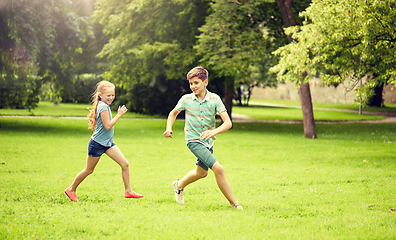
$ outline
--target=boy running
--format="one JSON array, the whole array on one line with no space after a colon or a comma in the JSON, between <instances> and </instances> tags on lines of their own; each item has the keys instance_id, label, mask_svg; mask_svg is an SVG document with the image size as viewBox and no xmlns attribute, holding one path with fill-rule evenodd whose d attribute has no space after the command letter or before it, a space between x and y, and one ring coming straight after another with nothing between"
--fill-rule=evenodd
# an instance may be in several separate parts
<instances>
[{"instance_id":1,"label":"boy running","mask_svg":"<svg viewBox=\"0 0 396 240\"><path fill-rule=\"evenodd\" d=\"M224 195L233 207L240 210L244 210L242 206L238 204L234 197L229 183L225 176L224 170L213 154L213 146L216 135L224 132L232 127L232 123L229 117L222 101L218 95L207 90L208 80L208 71L201 66L193 68L186 76L189 81L190 87L193 93L184 95L179 101L175 108L168 114L167 127L164 136L171 139L173 133L172 128L178 114L185 109L185 139L188 147L193 154L197 157L196 168L187 173L182 179L174 181L172 184L175 194L176 201L180 204L184 204L183 191L186 186L198 180L207 176L209 167L214 172L217 184ZM219 114L224 123L216 129L215 114Z\"/></svg>"}]
</instances>

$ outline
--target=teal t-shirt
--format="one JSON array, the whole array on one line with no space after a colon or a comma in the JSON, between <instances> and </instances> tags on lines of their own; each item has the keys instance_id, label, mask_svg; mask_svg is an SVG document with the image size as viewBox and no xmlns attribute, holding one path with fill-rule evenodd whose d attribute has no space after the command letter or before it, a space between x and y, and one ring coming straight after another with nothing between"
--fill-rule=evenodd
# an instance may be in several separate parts
<instances>
[{"instance_id":1,"label":"teal t-shirt","mask_svg":"<svg viewBox=\"0 0 396 240\"><path fill-rule=\"evenodd\" d=\"M103 124L103 122L101 116L101 112L106 111L108 111L110 121L111 119L112 121L112 116L110 107L105 103L101 101L99 101L97 107L96 121L97 121L95 130L92 136L91 135L91 139L100 144L106 147L111 147L113 142L114 130L114 125L110 130L106 130Z\"/></svg>"}]
</instances>

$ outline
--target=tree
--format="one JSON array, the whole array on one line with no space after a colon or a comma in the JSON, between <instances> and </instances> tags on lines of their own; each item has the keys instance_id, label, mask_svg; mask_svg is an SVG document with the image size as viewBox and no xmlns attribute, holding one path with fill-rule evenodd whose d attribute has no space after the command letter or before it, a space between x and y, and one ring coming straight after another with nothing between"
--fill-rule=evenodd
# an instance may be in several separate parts
<instances>
[{"instance_id":1,"label":"tree","mask_svg":"<svg viewBox=\"0 0 396 240\"><path fill-rule=\"evenodd\" d=\"M310 7L300 15L306 19L302 27L290 27L285 31L297 40L281 48L275 52L280 58L279 64L271 70L277 72L280 79L290 81L296 79L298 84L304 83L302 73L306 72L305 80L320 75L325 83L329 84L340 83L344 81L349 82L354 86L363 76L368 76L367 81L362 87L357 87L357 99L366 98L372 95L375 87L385 83L396 84L396 57L395 53L396 37L395 27L396 23L396 2L391 0L341 0L337 1L319 0L314 0Z\"/></svg>"},{"instance_id":2,"label":"tree","mask_svg":"<svg viewBox=\"0 0 396 240\"><path fill-rule=\"evenodd\" d=\"M62 92L65 87L74 83L73 77L76 73L76 65L75 61L77 57L83 53L82 44L88 38L93 39L91 28L89 24L89 17L85 16L78 16L73 10L72 2L64 0L65 1L56 1L52 4L56 5L52 9L50 19L54 27L52 28L53 40L50 46L50 62L43 72L43 76L52 83L53 93L53 103L56 104L63 99L61 99Z\"/></svg>"},{"instance_id":3,"label":"tree","mask_svg":"<svg viewBox=\"0 0 396 240\"><path fill-rule=\"evenodd\" d=\"M234 94L234 85L244 84L251 85L257 82L267 82L268 85L274 85L274 78L271 78L266 74L270 60L270 55L268 49L269 34L267 29L263 26L264 7L265 1L238 1L232 2L225 0L215 0L211 5L211 10L210 14L206 19L205 25L200 28L201 32L198 43L195 47L201 56L201 63L211 68L220 76L225 78L225 105L230 116L232 112L232 101Z\"/></svg>"},{"instance_id":4,"label":"tree","mask_svg":"<svg viewBox=\"0 0 396 240\"><path fill-rule=\"evenodd\" d=\"M86 34L84 39L81 43L81 54L75 54L73 60L73 67L74 65L72 83L73 84L63 85L61 93L62 102L79 103L90 103L90 96L86 93L91 93L99 81L103 79L102 75L105 69L108 65L106 59L95 57L102 49L105 44L109 41L108 37L103 34L103 26L98 23L93 23L91 19L94 9L95 0L72 0L72 8L78 16L88 20L88 24L92 30L92 34ZM117 96L120 92L120 89L116 88Z\"/></svg>"},{"instance_id":5,"label":"tree","mask_svg":"<svg viewBox=\"0 0 396 240\"><path fill-rule=\"evenodd\" d=\"M207 0L147 0L143 1L133 0L127 2L119 0L99 0L96 4L96 9L93 16L95 21L103 25L105 33L110 39L100 52L99 57L106 58L111 66L103 77L111 80L121 87L128 91L129 106L132 110L149 113L165 113L170 111L179 97L189 89L185 76L189 70L197 65L196 51L193 47L195 43L198 29L204 22L208 6ZM174 99L166 101L168 93L164 91L173 85L176 91L172 95ZM157 101L161 104L159 108ZM133 95L132 93L141 95ZM143 94L149 92L151 94Z\"/></svg>"},{"instance_id":6,"label":"tree","mask_svg":"<svg viewBox=\"0 0 396 240\"><path fill-rule=\"evenodd\" d=\"M41 14L35 14L35 9L30 2L23 5L21 1L17 1L13 2L9 1L0 6L0 90L0 108L34 108L38 102L38 92L41 85L41 79L36 77L37 70L37 66L36 62L38 57L38 36L33 32L36 30L35 25Z\"/></svg>"},{"instance_id":7,"label":"tree","mask_svg":"<svg viewBox=\"0 0 396 240\"><path fill-rule=\"evenodd\" d=\"M52 81L54 88L57 93L53 96L59 96L59 91L63 86L71 84L70 80L74 67L73 60L76 55L81 53L80 45L86 35L91 32L87 23L88 18L80 17L73 13L71 6L71 2L64 0L53 0L31 1L16 0L5 3L0 10L0 22L2 26L1 45L1 52L0 81L2 90L1 94L9 99L13 99L13 102L5 103L1 102L1 107L13 107L30 108L34 106L38 101L39 88L44 81Z\"/></svg>"},{"instance_id":8,"label":"tree","mask_svg":"<svg viewBox=\"0 0 396 240\"><path fill-rule=\"evenodd\" d=\"M297 85L300 86L299 91L298 91L300 99L303 115L304 135L308 138L317 138L316 129L313 112L312 101L310 91L309 83L305 81L307 75L306 71L301 73L302 79L301 83L297 81ZM287 27L295 26L296 25L295 21L293 17L293 13L291 4L291 0L276 0L279 7L286 26ZM291 34L287 34L290 43L292 43L297 41Z\"/></svg>"}]
</instances>

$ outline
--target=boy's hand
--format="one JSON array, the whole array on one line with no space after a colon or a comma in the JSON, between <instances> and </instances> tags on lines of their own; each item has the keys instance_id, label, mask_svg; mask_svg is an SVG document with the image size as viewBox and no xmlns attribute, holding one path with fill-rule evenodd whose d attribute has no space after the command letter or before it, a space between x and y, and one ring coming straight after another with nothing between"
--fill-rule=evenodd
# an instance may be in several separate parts
<instances>
[{"instance_id":1,"label":"boy's hand","mask_svg":"<svg viewBox=\"0 0 396 240\"><path fill-rule=\"evenodd\" d=\"M210 138L215 136L215 132L212 130L207 130L203 132L200 137L201 140L206 140L210 139Z\"/></svg>"},{"instance_id":2,"label":"boy's hand","mask_svg":"<svg viewBox=\"0 0 396 240\"><path fill-rule=\"evenodd\" d=\"M163 133L166 138L172 138L172 136L170 136L174 133L173 132L172 130L168 130Z\"/></svg>"}]
</instances>

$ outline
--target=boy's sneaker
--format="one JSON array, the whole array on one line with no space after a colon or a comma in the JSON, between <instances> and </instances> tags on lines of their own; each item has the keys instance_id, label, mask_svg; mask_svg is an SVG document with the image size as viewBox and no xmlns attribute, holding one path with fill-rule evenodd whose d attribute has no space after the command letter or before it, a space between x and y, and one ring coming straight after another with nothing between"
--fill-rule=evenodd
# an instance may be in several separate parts
<instances>
[{"instance_id":1,"label":"boy's sneaker","mask_svg":"<svg viewBox=\"0 0 396 240\"><path fill-rule=\"evenodd\" d=\"M238 205L235 206L235 208L239 210L243 210L243 207L242 206L238 204Z\"/></svg>"},{"instance_id":2,"label":"boy's sneaker","mask_svg":"<svg viewBox=\"0 0 396 240\"><path fill-rule=\"evenodd\" d=\"M178 181L180 180L175 180L177 181L173 181L172 184L175 194L175 198L177 202L177 203L182 204L184 204L183 194L183 190L180 190L178 187Z\"/></svg>"}]
</instances>

